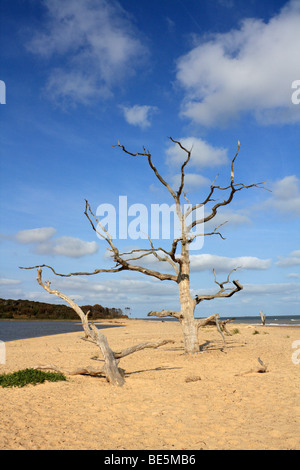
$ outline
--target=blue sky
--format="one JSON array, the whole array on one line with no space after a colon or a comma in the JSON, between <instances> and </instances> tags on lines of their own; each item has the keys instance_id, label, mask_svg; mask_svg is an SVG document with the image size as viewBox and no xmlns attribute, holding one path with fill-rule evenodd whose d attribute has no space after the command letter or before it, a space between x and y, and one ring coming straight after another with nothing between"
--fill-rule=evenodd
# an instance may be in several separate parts
<instances>
[{"instance_id":1,"label":"blue sky","mask_svg":"<svg viewBox=\"0 0 300 470\"><path fill-rule=\"evenodd\" d=\"M187 196L194 204L205 199L212 181L218 175L217 184L226 186L230 180L230 164L240 140L241 148L235 167L235 181L247 184L268 181L263 185L273 192L255 188L238 192L233 203L225 207L206 231L227 220L221 231L225 241L218 236L205 237L203 247L191 253L192 289L195 294L214 293L217 289L212 272L214 267L221 282L234 267L242 266L234 275L244 286L244 290L231 298L202 302L197 308L197 315L204 316L217 312L223 315L257 315L260 309L268 315L300 314L300 248L299 244L300 190L300 81L300 1L180 0L122 0L118 1L94 0L2 0L1 5L1 58L0 79L6 84L6 103L0 105L1 173L0 297L57 302L35 282L36 272L19 270L18 266L49 264L59 272L92 271L96 268L113 266L107 255L105 242L96 237L83 213L86 198L95 211L100 204L112 204L118 209L119 196L127 196L128 205L173 203L168 192L155 177L144 158L126 156L116 145L118 140L132 152L142 152L144 146L151 151L153 161L163 176L175 187L183 157L167 136L193 147L191 163L187 169ZM133 315L143 317L151 310L178 308L177 284L129 272L82 277L56 278L45 268L43 277L82 305L99 303L105 306L130 307ZM143 246L149 248L147 240L115 240L123 251ZM167 247L167 240L156 242Z\"/></svg>"}]
</instances>

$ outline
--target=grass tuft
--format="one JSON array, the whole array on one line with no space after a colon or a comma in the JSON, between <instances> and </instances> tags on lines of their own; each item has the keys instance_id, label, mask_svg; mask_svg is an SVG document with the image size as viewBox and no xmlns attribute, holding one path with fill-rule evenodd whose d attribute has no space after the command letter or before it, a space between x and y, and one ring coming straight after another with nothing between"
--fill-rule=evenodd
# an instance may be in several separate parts
<instances>
[{"instance_id":1,"label":"grass tuft","mask_svg":"<svg viewBox=\"0 0 300 470\"><path fill-rule=\"evenodd\" d=\"M5 387L23 387L29 384L35 385L39 383L43 383L46 381L56 382L57 381L65 381L66 377L63 374L55 372L46 372L39 370L33 369L27 368L29 369L20 370L16 372L7 374L0 374L0 386Z\"/></svg>"}]
</instances>

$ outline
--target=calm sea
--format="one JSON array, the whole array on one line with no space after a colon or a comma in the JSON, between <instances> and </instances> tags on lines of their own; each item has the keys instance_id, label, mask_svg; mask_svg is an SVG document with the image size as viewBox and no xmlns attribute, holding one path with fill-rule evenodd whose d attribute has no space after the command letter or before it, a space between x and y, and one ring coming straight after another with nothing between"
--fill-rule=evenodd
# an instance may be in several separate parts
<instances>
[{"instance_id":1,"label":"calm sea","mask_svg":"<svg viewBox=\"0 0 300 470\"><path fill-rule=\"evenodd\" d=\"M266 325L273 326L296 326L300 327L300 315L293 315L289 316L266 316ZM244 324L261 325L261 320L260 316L242 316L238 317L234 317L235 319L232 324ZM164 321L177 321L176 319L167 317L162 319ZM225 320L232 317L220 317L220 320ZM145 319L150 320L157 320L157 318L151 317Z\"/></svg>"},{"instance_id":2,"label":"calm sea","mask_svg":"<svg viewBox=\"0 0 300 470\"><path fill-rule=\"evenodd\" d=\"M46 336L75 332L84 332L81 323L76 321L59 321L53 320L49 321L45 320L36 320L32 321L28 320L0 320L0 340L5 342L10 341ZM277 326L289 326L300 327L300 315L295 315L291 316L269 316L266 321L266 325ZM242 317L235 317L235 321L231 324L248 324L259 325L261 324L261 320L259 316L244 316ZM97 326L99 329L117 327L123 325L102 324ZM157 318L151 318L138 318L141 319L151 321L160 320ZM175 319L166 317L162 321L178 321ZM231 317L223 317L225 319Z\"/></svg>"},{"instance_id":3,"label":"calm sea","mask_svg":"<svg viewBox=\"0 0 300 470\"><path fill-rule=\"evenodd\" d=\"M28 320L0 320L0 340L5 342L23 339L33 338L52 335L76 332L84 332L81 323L76 321L72 321L40 320L42 321L36 320L32 321ZM97 326L99 329L116 327L121 325L102 324Z\"/></svg>"}]
</instances>

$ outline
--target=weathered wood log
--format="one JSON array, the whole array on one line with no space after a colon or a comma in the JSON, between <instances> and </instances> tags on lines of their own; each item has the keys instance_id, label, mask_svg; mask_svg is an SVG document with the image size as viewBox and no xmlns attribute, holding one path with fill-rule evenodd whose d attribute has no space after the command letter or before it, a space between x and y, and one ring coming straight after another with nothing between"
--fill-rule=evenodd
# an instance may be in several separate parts
<instances>
[{"instance_id":1,"label":"weathered wood log","mask_svg":"<svg viewBox=\"0 0 300 470\"><path fill-rule=\"evenodd\" d=\"M105 377L105 372L101 369L102 370L95 369L89 366L85 368L79 368L72 371L68 370L63 370L52 364L48 364L50 365L39 365L33 366L33 369L44 370L50 370L68 375L84 375L97 376L101 376Z\"/></svg>"},{"instance_id":2,"label":"weathered wood log","mask_svg":"<svg viewBox=\"0 0 300 470\"><path fill-rule=\"evenodd\" d=\"M222 320L217 319L218 324L221 331L224 331L227 335L232 336L232 333L226 328L227 323L233 322L236 319L234 318L230 319ZM216 319L215 315L213 319L209 319L212 317L208 317L208 319L204 319L203 323L200 324L199 327L208 325L209 326L216 325Z\"/></svg>"},{"instance_id":3,"label":"weathered wood log","mask_svg":"<svg viewBox=\"0 0 300 470\"><path fill-rule=\"evenodd\" d=\"M151 342L141 343L137 345L127 348L122 351L118 352L114 352L114 356L117 360L118 359L122 358L128 355L146 348L157 348L168 343L174 343L174 341L172 340L160 340L162 341Z\"/></svg>"}]
</instances>

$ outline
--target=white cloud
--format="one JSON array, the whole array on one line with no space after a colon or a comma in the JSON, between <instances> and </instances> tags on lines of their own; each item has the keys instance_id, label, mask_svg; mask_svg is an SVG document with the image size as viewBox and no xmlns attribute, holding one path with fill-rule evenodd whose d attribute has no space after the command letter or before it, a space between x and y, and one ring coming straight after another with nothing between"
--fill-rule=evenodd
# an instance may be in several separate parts
<instances>
[{"instance_id":1,"label":"white cloud","mask_svg":"<svg viewBox=\"0 0 300 470\"><path fill-rule=\"evenodd\" d=\"M239 28L222 34L214 34L194 47L189 53L179 58L177 65L177 81L185 90L186 96L182 106L182 114L198 123L209 126L227 123L230 118L237 118L244 112L251 112L261 124L300 122L299 108L291 102L292 91L292 82L299 78L300 47L300 0L292 0L283 7L279 14L271 18L269 22L251 18L244 20Z\"/></svg>"},{"instance_id":2,"label":"white cloud","mask_svg":"<svg viewBox=\"0 0 300 470\"><path fill-rule=\"evenodd\" d=\"M95 241L91 242L87 242L74 237L64 236L48 242L39 244L36 247L36 252L42 254L57 255L69 257L73 258L77 258L85 256L94 254L98 251L99 247Z\"/></svg>"},{"instance_id":3,"label":"white cloud","mask_svg":"<svg viewBox=\"0 0 300 470\"><path fill-rule=\"evenodd\" d=\"M299 265L300 267L300 250L296 250L292 252L285 258L281 257L280 258L278 262L276 262L276 266L283 267L295 266Z\"/></svg>"},{"instance_id":4,"label":"white cloud","mask_svg":"<svg viewBox=\"0 0 300 470\"><path fill-rule=\"evenodd\" d=\"M188 150L192 150L189 165L196 168L211 167L222 165L228 163L227 149L215 147L212 146L202 139L194 137L185 137L187 138L176 139L174 140L180 141L183 147L184 147ZM182 164L187 155L186 152L181 149L178 144L172 143L166 151L167 159L167 163L171 166Z\"/></svg>"},{"instance_id":5,"label":"white cloud","mask_svg":"<svg viewBox=\"0 0 300 470\"><path fill-rule=\"evenodd\" d=\"M244 287L244 294L255 295L264 295L262 296L268 295L272 296L277 295L275 296L292 295L299 295L299 283L275 283L271 284L246 284Z\"/></svg>"},{"instance_id":6,"label":"white cloud","mask_svg":"<svg viewBox=\"0 0 300 470\"><path fill-rule=\"evenodd\" d=\"M217 213L215 217L205 224L206 232L226 222L225 226L220 228L220 232L228 227L234 227L242 225L248 225L251 223L251 219L248 216L245 210L235 211L225 210Z\"/></svg>"},{"instance_id":7,"label":"white cloud","mask_svg":"<svg viewBox=\"0 0 300 470\"><path fill-rule=\"evenodd\" d=\"M55 287L65 292L73 298L73 291L78 295L82 295L83 298L87 298L100 303L116 303L121 302L142 303L146 301L152 301L157 298L159 302L168 302L173 301L178 292L177 286L172 283L162 283L156 280L120 279L116 279L112 282L106 279L92 282L84 278L77 277L62 279L55 279Z\"/></svg>"},{"instance_id":8,"label":"white cloud","mask_svg":"<svg viewBox=\"0 0 300 470\"><path fill-rule=\"evenodd\" d=\"M45 91L55 100L64 100L71 103L85 103L98 96L106 97L110 95L114 86L134 74L133 62L136 66L146 54L146 50L139 39L128 14L116 0L66 0L62 2L58 0L44 0L43 4L47 10L47 21L40 30L27 45L30 51L41 56L45 59L59 59L61 64L64 60L64 65L52 69Z\"/></svg>"},{"instance_id":9,"label":"white cloud","mask_svg":"<svg viewBox=\"0 0 300 470\"><path fill-rule=\"evenodd\" d=\"M197 255L190 255L191 267L191 271L197 271L212 270L213 268L217 271L222 272L230 272L232 269L240 267L240 268L254 270L263 270L268 269L271 265L271 259L260 259L256 257L246 256L233 258L214 255L208 254L201 254Z\"/></svg>"},{"instance_id":10,"label":"white cloud","mask_svg":"<svg viewBox=\"0 0 300 470\"><path fill-rule=\"evenodd\" d=\"M6 286L17 285L21 283L21 281L17 280L2 278L0 278L0 286Z\"/></svg>"},{"instance_id":11,"label":"white cloud","mask_svg":"<svg viewBox=\"0 0 300 470\"><path fill-rule=\"evenodd\" d=\"M300 274L298 273L290 273L286 276L289 278L300 279Z\"/></svg>"},{"instance_id":12,"label":"white cloud","mask_svg":"<svg viewBox=\"0 0 300 470\"><path fill-rule=\"evenodd\" d=\"M48 240L56 233L56 229L52 227L41 227L43 228L38 228L19 231L15 236L16 241L20 243L28 244L33 243L40 243L44 242Z\"/></svg>"},{"instance_id":13,"label":"white cloud","mask_svg":"<svg viewBox=\"0 0 300 470\"><path fill-rule=\"evenodd\" d=\"M26 244L35 244L34 251L39 254L58 255L76 258L88 255L92 255L98 251L99 247L95 241L91 242L87 242L75 237L64 236L54 239L51 237L56 233L56 229L52 227L46 227L42 228L39 228L19 231L13 238L19 243Z\"/></svg>"},{"instance_id":14,"label":"white cloud","mask_svg":"<svg viewBox=\"0 0 300 470\"><path fill-rule=\"evenodd\" d=\"M295 215L300 215L300 181L298 177L294 175L290 175L292 176L287 176L280 180L274 183L272 187L272 197L265 204L283 213L289 213Z\"/></svg>"},{"instance_id":15,"label":"white cloud","mask_svg":"<svg viewBox=\"0 0 300 470\"><path fill-rule=\"evenodd\" d=\"M120 106L123 111L125 119L129 124L141 127L143 129L148 127L151 125L150 118L152 114L158 111L158 108L154 106L140 105L133 105L132 107Z\"/></svg>"},{"instance_id":16,"label":"white cloud","mask_svg":"<svg viewBox=\"0 0 300 470\"><path fill-rule=\"evenodd\" d=\"M196 191L203 187L210 188L211 182L208 178L196 173L186 173L185 175L184 186L184 190L185 192L189 192ZM173 187L177 188L178 189L180 185L181 179L181 174L177 174L172 177Z\"/></svg>"},{"instance_id":17,"label":"white cloud","mask_svg":"<svg viewBox=\"0 0 300 470\"><path fill-rule=\"evenodd\" d=\"M237 296L232 297L231 305L235 305L237 303L240 308L241 303L246 303L250 302L254 305L259 297L260 310L262 300L265 298L268 303L270 301L269 296L274 297L274 299L287 303L289 302L293 303L299 296L299 283L295 282L288 282L286 283L253 284L243 284L243 290L237 294ZM212 294L216 292L216 287L212 287L193 290L193 294ZM215 301L223 302L224 299L215 299ZM272 315L271 310L268 314ZM286 302L283 301L286 296ZM254 314L253 310L250 314Z\"/></svg>"},{"instance_id":18,"label":"white cloud","mask_svg":"<svg viewBox=\"0 0 300 470\"><path fill-rule=\"evenodd\" d=\"M294 175L290 176L287 176L281 180L276 182L273 187L273 193L274 197L273 202L274 207L279 210L285 212L291 212L295 214L300 214L300 181L298 177Z\"/></svg>"}]
</instances>

